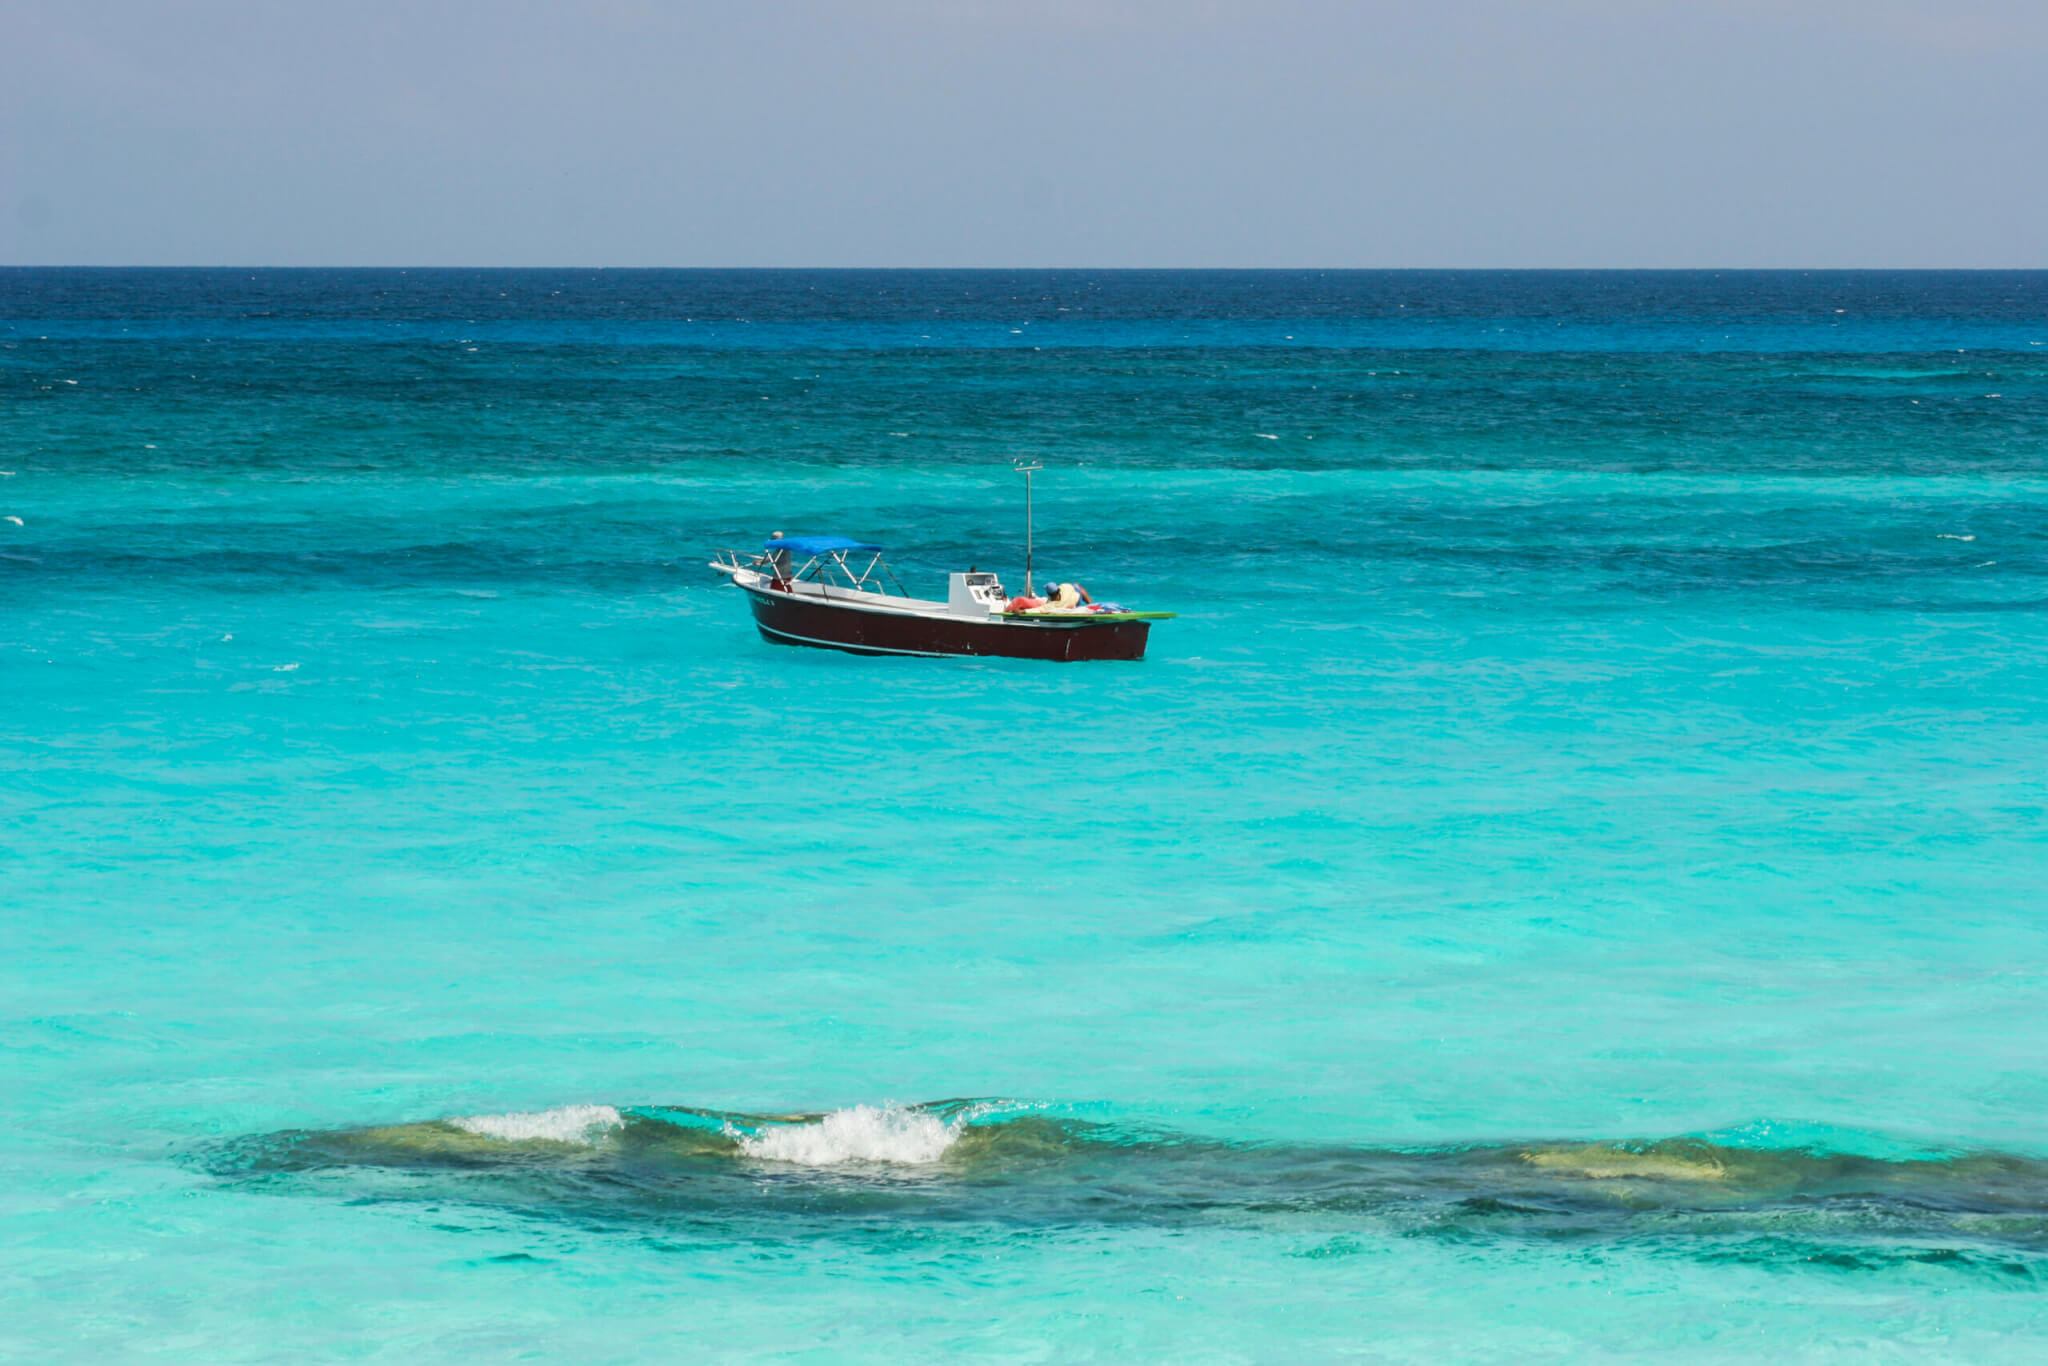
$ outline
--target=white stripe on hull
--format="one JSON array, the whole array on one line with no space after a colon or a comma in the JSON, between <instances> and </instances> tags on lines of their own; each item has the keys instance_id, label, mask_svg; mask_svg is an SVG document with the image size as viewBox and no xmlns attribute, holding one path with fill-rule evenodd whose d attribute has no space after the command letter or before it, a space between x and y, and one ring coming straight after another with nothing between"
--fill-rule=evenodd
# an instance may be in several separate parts
<instances>
[{"instance_id":1,"label":"white stripe on hull","mask_svg":"<svg viewBox=\"0 0 2048 1366\"><path fill-rule=\"evenodd\" d=\"M952 657L950 652L933 652L896 649L816 639L777 629L756 620L757 627L764 633L797 643L858 653L901 655L919 657Z\"/></svg>"}]
</instances>

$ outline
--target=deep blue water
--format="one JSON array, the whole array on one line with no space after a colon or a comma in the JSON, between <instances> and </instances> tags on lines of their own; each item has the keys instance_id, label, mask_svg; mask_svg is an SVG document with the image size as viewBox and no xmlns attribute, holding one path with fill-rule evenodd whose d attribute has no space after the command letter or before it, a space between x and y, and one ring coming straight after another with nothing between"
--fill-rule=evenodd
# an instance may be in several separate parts
<instances>
[{"instance_id":1,"label":"deep blue water","mask_svg":"<svg viewBox=\"0 0 2048 1366\"><path fill-rule=\"evenodd\" d=\"M1608 1358L2035 1361L2048 1345L2048 966L2048 273L153 271L0 269L0 739L0 1351L40 1359L543 1358L1573 1361ZM1177 611L1136 666L861 658L767 646L705 560L777 528L878 539L915 589L973 561L1021 580L1021 456L1038 458L1038 567L1129 604Z\"/></svg>"}]
</instances>

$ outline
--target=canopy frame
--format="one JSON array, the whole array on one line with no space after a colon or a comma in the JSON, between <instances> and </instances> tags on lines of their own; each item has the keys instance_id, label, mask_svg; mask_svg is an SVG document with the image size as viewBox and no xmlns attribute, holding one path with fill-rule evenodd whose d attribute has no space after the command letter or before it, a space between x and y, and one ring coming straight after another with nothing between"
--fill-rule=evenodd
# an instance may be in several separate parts
<instances>
[{"instance_id":1,"label":"canopy frame","mask_svg":"<svg viewBox=\"0 0 2048 1366\"><path fill-rule=\"evenodd\" d=\"M763 553L752 563L769 571L773 579L786 583L808 580L828 590L836 588L879 595L911 596L886 562L881 547L843 537L776 537L765 541ZM736 566L739 561L738 553L727 551Z\"/></svg>"}]
</instances>

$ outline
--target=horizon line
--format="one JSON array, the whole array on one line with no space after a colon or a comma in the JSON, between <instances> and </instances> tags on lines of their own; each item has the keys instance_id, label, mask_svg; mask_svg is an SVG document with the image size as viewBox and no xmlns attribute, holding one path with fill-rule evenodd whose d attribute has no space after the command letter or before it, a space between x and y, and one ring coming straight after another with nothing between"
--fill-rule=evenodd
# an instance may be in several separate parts
<instances>
[{"instance_id":1,"label":"horizon line","mask_svg":"<svg viewBox=\"0 0 2048 1366\"><path fill-rule=\"evenodd\" d=\"M102 262L33 263L0 262L0 271L50 270L317 271L517 271L562 270L589 272L772 272L901 273L905 272L1044 273L1121 272L1324 274L1396 273L1711 274L1873 274L1878 273L2011 274L2048 273L2048 266L1938 266L1916 265L1850 266L1781 265L1773 266L1511 266L1433 265L1429 266L1127 265L823 265L813 264L733 265L441 264L437 263L369 264L106 263Z\"/></svg>"}]
</instances>

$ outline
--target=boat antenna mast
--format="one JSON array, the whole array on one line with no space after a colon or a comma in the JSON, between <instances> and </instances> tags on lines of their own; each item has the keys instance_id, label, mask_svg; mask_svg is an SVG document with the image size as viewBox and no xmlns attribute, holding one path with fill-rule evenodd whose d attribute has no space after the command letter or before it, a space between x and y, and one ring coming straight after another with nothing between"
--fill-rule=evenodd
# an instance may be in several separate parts
<instances>
[{"instance_id":1,"label":"boat antenna mast","mask_svg":"<svg viewBox=\"0 0 2048 1366\"><path fill-rule=\"evenodd\" d=\"M1033 576L1033 528L1032 505L1032 475L1042 470L1043 466L1037 463L1030 463L1020 460L1014 466L1016 472L1023 474L1026 481L1026 573L1022 593L1026 595L1035 595L1035 580Z\"/></svg>"}]
</instances>

